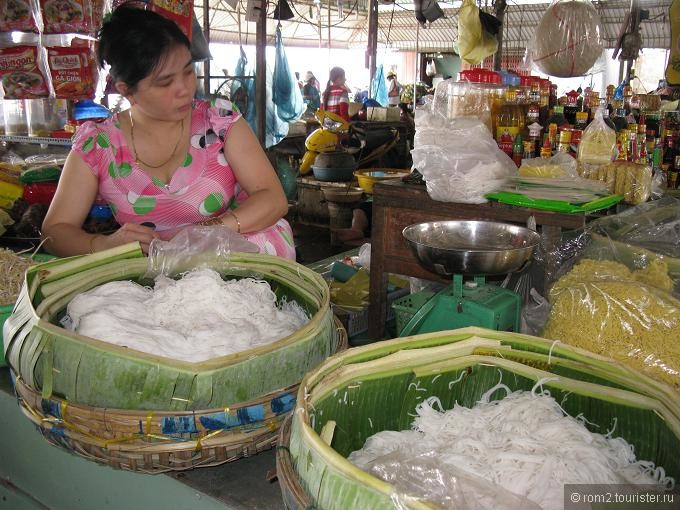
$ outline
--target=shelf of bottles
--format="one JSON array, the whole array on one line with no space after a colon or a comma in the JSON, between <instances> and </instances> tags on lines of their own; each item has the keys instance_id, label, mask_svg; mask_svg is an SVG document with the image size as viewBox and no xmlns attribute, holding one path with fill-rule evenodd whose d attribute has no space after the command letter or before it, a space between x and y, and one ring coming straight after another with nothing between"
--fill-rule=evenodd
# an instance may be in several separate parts
<instances>
[{"instance_id":1,"label":"shelf of bottles","mask_svg":"<svg viewBox=\"0 0 680 510\"><path fill-rule=\"evenodd\" d=\"M71 138L40 137L36 136L14 135L0 135L0 142L19 143L38 144L42 146L51 145L67 146L67 147L71 146L72 142Z\"/></svg>"}]
</instances>

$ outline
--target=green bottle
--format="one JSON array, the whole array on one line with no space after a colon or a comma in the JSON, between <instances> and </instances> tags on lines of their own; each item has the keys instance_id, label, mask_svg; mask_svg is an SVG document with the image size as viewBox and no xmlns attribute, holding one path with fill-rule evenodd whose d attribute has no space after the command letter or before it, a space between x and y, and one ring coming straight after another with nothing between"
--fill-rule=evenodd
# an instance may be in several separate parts
<instances>
[{"instance_id":1,"label":"green bottle","mask_svg":"<svg viewBox=\"0 0 680 510\"><path fill-rule=\"evenodd\" d=\"M524 149L523 144L522 138L521 134L517 134L513 146L512 158L518 168L521 166Z\"/></svg>"}]
</instances>

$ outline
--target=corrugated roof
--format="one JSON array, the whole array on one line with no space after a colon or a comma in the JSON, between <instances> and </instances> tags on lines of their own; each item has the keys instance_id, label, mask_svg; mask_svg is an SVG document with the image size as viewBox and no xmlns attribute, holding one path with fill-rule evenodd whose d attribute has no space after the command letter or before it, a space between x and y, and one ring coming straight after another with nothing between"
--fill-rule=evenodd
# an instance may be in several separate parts
<instances>
[{"instance_id":1,"label":"corrugated roof","mask_svg":"<svg viewBox=\"0 0 680 510\"><path fill-rule=\"evenodd\" d=\"M307 0L287 0L296 17L292 21L281 21L284 40L287 46L300 46L327 47L329 39L335 48L366 47L368 33L367 0L334 0L330 2ZM440 3L446 15L446 19L439 19L426 28L419 27L410 3L398 3L380 6L378 38L378 46L388 46L396 50L416 50L416 42L420 51L452 51L457 35L457 16L459 3L448 4ZM210 0L210 40L217 42L239 42L239 26L243 44L255 44L255 23L246 21L248 9L260 5L258 0L239 0L234 10L224 0ZM503 28L504 48L516 52L523 51L530 42L536 26L547 8L547 3L519 4L513 2L508 5ZM672 0L639 0L640 8L649 10L649 19L640 23L644 48L670 48L670 25L668 11ZM624 18L630 7L630 0L613 0L594 3L601 16L604 40L607 47L614 47ZM277 21L269 18L267 24L268 44L272 44ZM203 9L199 5L195 8L199 21L202 21ZM266 7L270 17L276 4L275 1Z\"/></svg>"}]
</instances>

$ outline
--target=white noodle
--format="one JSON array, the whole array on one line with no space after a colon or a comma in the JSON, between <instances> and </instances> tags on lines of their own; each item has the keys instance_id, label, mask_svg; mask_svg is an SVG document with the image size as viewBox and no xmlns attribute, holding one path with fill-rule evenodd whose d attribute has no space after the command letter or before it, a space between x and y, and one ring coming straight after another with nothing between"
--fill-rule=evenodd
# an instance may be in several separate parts
<instances>
[{"instance_id":1,"label":"white noodle","mask_svg":"<svg viewBox=\"0 0 680 510\"><path fill-rule=\"evenodd\" d=\"M613 438L590 432L581 421L565 414L554 398L541 392L517 391L500 400L488 402L483 398L471 409L455 404L452 410L440 412L432 408L439 400L430 398L416 406L417 416L413 423L413 431L382 431L368 438L363 448L350 454L349 460L362 469L384 474L388 459L400 468L411 462L416 467L421 458L436 459L439 480L447 480L447 474L462 473L487 480L536 503L546 509L563 509L563 484L612 484L627 483L658 484L671 487L675 481L666 477L663 469L648 461L636 461L633 447L622 438ZM420 485L434 492L437 479L426 479ZM398 475L388 474L393 483Z\"/></svg>"},{"instance_id":2,"label":"white noodle","mask_svg":"<svg viewBox=\"0 0 680 510\"><path fill-rule=\"evenodd\" d=\"M94 288L75 297L68 305L67 312L72 322L72 329L83 335L149 353L176 359L197 362L250 349L258 345L270 343L293 333L310 319L295 301L281 303L277 308L275 295L266 281L247 278L224 281L217 272L209 269L200 269L187 274L177 281L163 276L157 278L154 290L129 281L111 282Z\"/></svg>"}]
</instances>

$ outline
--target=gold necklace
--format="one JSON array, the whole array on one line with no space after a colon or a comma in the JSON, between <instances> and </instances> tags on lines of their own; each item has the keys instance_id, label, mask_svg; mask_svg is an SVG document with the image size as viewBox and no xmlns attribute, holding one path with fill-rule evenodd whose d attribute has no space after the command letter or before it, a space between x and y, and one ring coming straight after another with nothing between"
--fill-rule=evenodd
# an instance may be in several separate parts
<instances>
[{"instance_id":1,"label":"gold necklace","mask_svg":"<svg viewBox=\"0 0 680 510\"><path fill-rule=\"evenodd\" d=\"M131 108L129 111L128 109L131 127L131 137L132 147L134 154L136 163L141 163L147 167L155 169L160 168L166 165L175 155L177 149L181 140L183 132L183 119L181 119L180 124L180 131L179 136L176 142L172 152L167 160L162 163L158 165L152 165L143 161L139 156L135 145L134 132L134 123L131 111Z\"/></svg>"}]
</instances>

